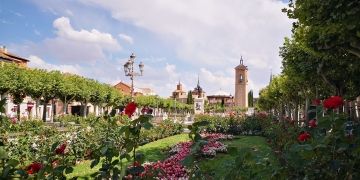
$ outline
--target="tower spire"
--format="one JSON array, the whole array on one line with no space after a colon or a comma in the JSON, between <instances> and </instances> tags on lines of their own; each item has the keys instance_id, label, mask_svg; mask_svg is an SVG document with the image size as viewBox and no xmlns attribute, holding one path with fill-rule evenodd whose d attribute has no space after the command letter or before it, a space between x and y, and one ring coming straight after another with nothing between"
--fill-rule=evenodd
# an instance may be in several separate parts
<instances>
[{"instance_id":1,"label":"tower spire","mask_svg":"<svg viewBox=\"0 0 360 180\"><path fill-rule=\"evenodd\" d=\"M241 66L243 63L243 59L241 55L240 62Z\"/></svg>"},{"instance_id":2,"label":"tower spire","mask_svg":"<svg viewBox=\"0 0 360 180\"><path fill-rule=\"evenodd\" d=\"M270 77L270 84L272 81L273 75L272 74L272 70L271 68Z\"/></svg>"},{"instance_id":3,"label":"tower spire","mask_svg":"<svg viewBox=\"0 0 360 180\"><path fill-rule=\"evenodd\" d=\"M197 86L199 86L199 73L198 76Z\"/></svg>"}]
</instances>

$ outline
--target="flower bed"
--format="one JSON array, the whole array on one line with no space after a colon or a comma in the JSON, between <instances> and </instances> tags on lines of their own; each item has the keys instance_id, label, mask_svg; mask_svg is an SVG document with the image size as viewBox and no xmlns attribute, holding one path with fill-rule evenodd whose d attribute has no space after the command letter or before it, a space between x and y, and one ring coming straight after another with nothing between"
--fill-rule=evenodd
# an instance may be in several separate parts
<instances>
[{"instance_id":1,"label":"flower bed","mask_svg":"<svg viewBox=\"0 0 360 180\"><path fill-rule=\"evenodd\" d=\"M144 163L142 167L137 161L127 169L142 169L143 167L143 172L132 174L130 173L124 178L129 179L136 179L134 176L142 178L153 178L155 177L161 179L189 179L189 170L181 163L186 157L191 155L197 152L191 152L191 148L194 143L190 141L191 142L184 142L174 145L169 151L170 156L166 159L162 161L153 162L149 163ZM205 133L200 136L208 142L200 148L200 154L201 154L200 158L205 157L212 157L216 156L216 153L227 153L227 146L223 144L220 140L226 140L233 139L233 135L227 135L219 133Z\"/></svg>"},{"instance_id":2,"label":"flower bed","mask_svg":"<svg viewBox=\"0 0 360 180\"><path fill-rule=\"evenodd\" d=\"M140 174L140 177L144 178L147 177L153 177L155 176L160 178L161 179L188 179L188 175L186 169L181 163L190 152L190 148L192 144L192 142L184 142L176 145L168 152L172 154L169 158L168 158L163 161L160 161L152 163L148 163L144 164L145 171Z\"/></svg>"}]
</instances>

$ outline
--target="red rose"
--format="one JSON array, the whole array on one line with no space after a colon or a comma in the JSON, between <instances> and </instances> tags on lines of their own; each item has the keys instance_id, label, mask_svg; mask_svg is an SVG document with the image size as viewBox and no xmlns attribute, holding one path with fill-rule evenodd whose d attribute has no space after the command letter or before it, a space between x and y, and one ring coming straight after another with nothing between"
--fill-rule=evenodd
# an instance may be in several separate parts
<instances>
[{"instance_id":1,"label":"red rose","mask_svg":"<svg viewBox=\"0 0 360 180\"><path fill-rule=\"evenodd\" d=\"M337 96L332 96L329 98L324 100L323 102L323 106L328 109L335 109L339 107L343 104L343 99L341 97Z\"/></svg>"},{"instance_id":2,"label":"red rose","mask_svg":"<svg viewBox=\"0 0 360 180\"><path fill-rule=\"evenodd\" d=\"M29 165L26 169L27 173L29 174L33 174L38 172L42 169L43 165L41 163L37 162L33 162L33 163Z\"/></svg>"},{"instance_id":3,"label":"red rose","mask_svg":"<svg viewBox=\"0 0 360 180\"><path fill-rule=\"evenodd\" d=\"M298 136L297 140L298 138L298 141L303 142L307 141L311 136L310 135L308 132L303 132Z\"/></svg>"},{"instance_id":4,"label":"red rose","mask_svg":"<svg viewBox=\"0 0 360 180\"><path fill-rule=\"evenodd\" d=\"M55 152L56 154L63 155L65 153L66 145L64 142L62 145L61 143L61 146L56 149Z\"/></svg>"},{"instance_id":5,"label":"red rose","mask_svg":"<svg viewBox=\"0 0 360 180\"><path fill-rule=\"evenodd\" d=\"M313 99L312 102L312 104L317 106L320 105L321 101L320 99Z\"/></svg>"},{"instance_id":6,"label":"red rose","mask_svg":"<svg viewBox=\"0 0 360 180\"><path fill-rule=\"evenodd\" d=\"M125 108L125 114L128 115L129 118L132 116L135 111L137 106L134 102L130 102Z\"/></svg>"},{"instance_id":7,"label":"red rose","mask_svg":"<svg viewBox=\"0 0 360 180\"><path fill-rule=\"evenodd\" d=\"M308 124L309 124L309 127L313 128L317 127L317 123L316 119L311 119L313 120L310 120Z\"/></svg>"}]
</instances>

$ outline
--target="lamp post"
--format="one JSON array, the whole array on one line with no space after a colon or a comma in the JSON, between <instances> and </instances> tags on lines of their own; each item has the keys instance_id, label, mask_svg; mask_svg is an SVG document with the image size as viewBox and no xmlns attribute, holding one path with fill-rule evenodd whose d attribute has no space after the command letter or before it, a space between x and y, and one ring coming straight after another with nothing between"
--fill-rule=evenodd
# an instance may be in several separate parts
<instances>
[{"instance_id":1,"label":"lamp post","mask_svg":"<svg viewBox=\"0 0 360 180\"><path fill-rule=\"evenodd\" d=\"M138 64L140 72L141 73L135 72L134 73L134 69L135 57L136 57L134 53L133 52L130 56L130 59L124 64L124 68L125 76L129 76L131 80L131 96L133 99L134 91L134 77L137 76L141 76L143 75L143 71L144 65L141 61L139 65Z\"/></svg>"}]
</instances>

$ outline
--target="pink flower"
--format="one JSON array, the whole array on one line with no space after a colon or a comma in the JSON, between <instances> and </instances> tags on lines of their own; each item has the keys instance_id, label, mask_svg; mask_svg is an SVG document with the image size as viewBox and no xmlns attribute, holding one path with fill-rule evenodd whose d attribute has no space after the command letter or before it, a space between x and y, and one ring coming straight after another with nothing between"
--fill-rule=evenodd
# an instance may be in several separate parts
<instances>
[{"instance_id":1,"label":"pink flower","mask_svg":"<svg viewBox=\"0 0 360 180\"><path fill-rule=\"evenodd\" d=\"M316 119L311 119L313 120L310 120L308 124L309 124L309 127L313 128L317 127L317 123Z\"/></svg>"}]
</instances>

